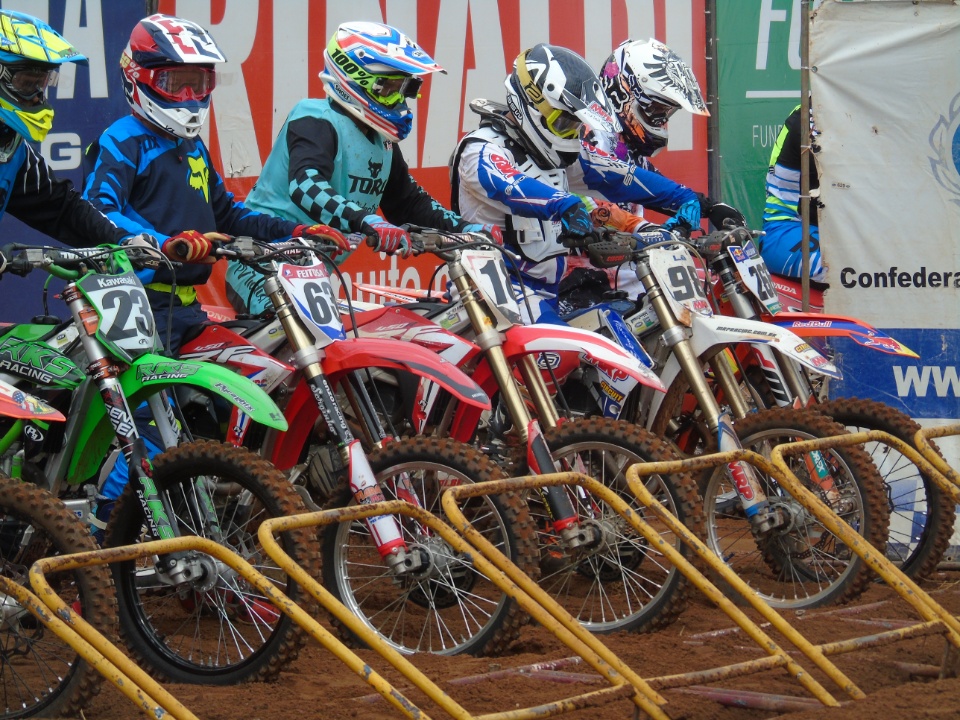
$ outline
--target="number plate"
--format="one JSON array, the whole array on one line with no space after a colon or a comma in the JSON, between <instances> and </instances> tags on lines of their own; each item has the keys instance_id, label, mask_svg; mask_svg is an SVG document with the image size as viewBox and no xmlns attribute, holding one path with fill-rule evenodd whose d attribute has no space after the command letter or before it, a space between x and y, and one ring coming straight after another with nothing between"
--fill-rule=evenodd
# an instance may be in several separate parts
<instances>
[{"instance_id":1,"label":"number plate","mask_svg":"<svg viewBox=\"0 0 960 720\"><path fill-rule=\"evenodd\" d=\"M782 309L770 275L767 265L752 243L742 246L729 246L728 251L737 268L741 279L755 297L760 301L770 314L775 314Z\"/></svg>"},{"instance_id":2,"label":"number plate","mask_svg":"<svg viewBox=\"0 0 960 720\"><path fill-rule=\"evenodd\" d=\"M474 250L462 250L461 262L470 278L476 285L487 305L496 317L498 330L504 330L521 322L519 307L501 255L497 250Z\"/></svg>"},{"instance_id":3,"label":"number plate","mask_svg":"<svg viewBox=\"0 0 960 720\"><path fill-rule=\"evenodd\" d=\"M345 338L335 293L331 285L329 273L322 262L310 265L279 264L278 269L278 280L291 299L298 315L318 342L318 347L323 347L337 340Z\"/></svg>"},{"instance_id":4,"label":"number plate","mask_svg":"<svg viewBox=\"0 0 960 720\"><path fill-rule=\"evenodd\" d=\"M698 275L697 269L690 256L683 247L678 246L671 248L655 248L648 251L648 261L652 272L666 296L679 322L689 326L692 321L692 313L707 317L714 315L703 291L702 280Z\"/></svg>"},{"instance_id":5,"label":"number plate","mask_svg":"<svg viewBox=\"0 0 960 720\"><path fill-rule=\"evenodd\" d=\"M141 283L134 273L129 272L121 275L107 275L89 274L77 281L77 285L98 316L97 336L109 349L128 362L139 356L155 350L155 327L153 315L148 299Z\"/></svg>"}]
</instances>

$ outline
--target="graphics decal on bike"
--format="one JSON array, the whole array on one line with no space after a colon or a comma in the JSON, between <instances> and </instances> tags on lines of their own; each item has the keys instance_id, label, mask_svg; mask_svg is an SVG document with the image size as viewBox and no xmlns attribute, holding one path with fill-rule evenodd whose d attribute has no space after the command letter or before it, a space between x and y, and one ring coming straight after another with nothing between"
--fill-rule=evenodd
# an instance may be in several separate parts
<instances>
[{"instance_id":1,"label":"graphics decal on bike","mask_svg":"<svg viewBox=\"0 0 960 720\"><path fill-rule=\"evenodd\" d=\"M129 361L154 350L154 320L147 296L139 280L132 271L121 275L87 275L75 283L96 313L99 322L96 329L97 336L121 357Z\"/></svg>"},{"instance_id":2,"label":"graphics decal on bike","mask_svg":"<svg viewBox=\"0 0 960 720\"><path fill-rule=\"evenodd\" d=\"M728 247L729 254L734 263L743 282L771 315L781 311L781 305L768 268L764 260L757 252L753 244L749 243L742 247L732 245Z\"/></svg>"},{"instance_id":3,"label":"graphics decal on bike","mask_svg":"<svg viewBox=\"0 0 960 720\"><path fill-rule=\"evenodd\" d=\"M336 296L331 285L328 271L321 262L305 266L282 264L278 267L277 277L281 285L291 298L298 314L322 348L336 340L345 338Z\"/></svg>"},{"instance_id":4,"label":"graphics decal on bike","mask_svg":"<svg viewBox=\"0 0 960 720\"><path fill-rule=\"evenodd\" d=\"M84 378L83 374L71 360L41 343L28 341L12 335L5 338L0 343L0 370L6 371L32 381L47 385L74 386L80 383Z\"/></svg>"},{"instance_id":5,"label":"graphics decal on bike","mask_svg":"<svg viewBox=\"0 0 960 720\"><path fill-rule=\"evenodd\" d=\"M650 268L661 287L665 289L668 302L680 322L689 326L695 314L710 318L713 314L705 294L695 265L686 249L679 247L671 248L653 248L648 251L648 260Z\"/></svg>"},{"instance_id":6,"label":"graphics decal on bike","mask_svg":"<svg viewBox=\"0 0 960 720\"><path fill-rule=\"evenodd\" d=\"M172 362L145 363L137 367L137 378L142 382L155 381L173 379L183 379L195 374L199 370L198 366L192 363Z\"/></svg>"},{"instance_id":7,"label":"graphics decal on bike","mask_svg":"<svg viewBox=\"0 0 960 720\"><path fill-rule=\"evenodd\" d=\"M461 261L469 277L475 283L496 317L498 330L504 330L521 322L520 310L500 252L493 250L483 250L469 249L461 252Z\"/></svg>"}]
</instances>

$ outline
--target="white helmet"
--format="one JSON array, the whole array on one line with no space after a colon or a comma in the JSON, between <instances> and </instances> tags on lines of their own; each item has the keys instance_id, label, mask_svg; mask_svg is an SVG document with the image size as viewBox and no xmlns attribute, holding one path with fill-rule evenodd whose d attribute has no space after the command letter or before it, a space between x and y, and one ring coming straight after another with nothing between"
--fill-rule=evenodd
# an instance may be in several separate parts
<instances>
[{"instance_id":1,"label":"white helmet","mask_svg":"<svg viewBox=\"0 0 960 720\"><path fill-rule=\"evenodd\" d=\"M634 161L641 157L651 157L664 148L668 141L667 121L675 111L682 108L696 115L709 115L698 84L689 66L662 42L651 39L647 41L626 41L617 48L604 64L600 74L601 83L623 128L623 137Z\"/></svg>"},{"instance_id":2,"label":"white helmet","mask_svg":"<svg viewBox=\"0 0 960 720\"><path fill-rule=\"evenodd\" d=\"M581 128L585 125L595 132L608 134L618 132L620 128L596 77L586 60L566 48L544 44L539 44L517 56L513 71L506 79L507 103L526 142L526 149L542 167L564 168L574 162L580 151Z\"/></svg>"},{"instance_id":3,"label":"white helmet","mask_svg":"<svg viewBox=\"0 0 960 720\"><path fill-rule=\"evenodd\" d=\"M225 62L225 57L207 31L191 21L159 14L142 19L134 29L120 60L125 95L134 113L171 134L183 138L192 138L199 134L209 113L210 97L216 83L215 64Z\"/></svg>"}]
</instances>

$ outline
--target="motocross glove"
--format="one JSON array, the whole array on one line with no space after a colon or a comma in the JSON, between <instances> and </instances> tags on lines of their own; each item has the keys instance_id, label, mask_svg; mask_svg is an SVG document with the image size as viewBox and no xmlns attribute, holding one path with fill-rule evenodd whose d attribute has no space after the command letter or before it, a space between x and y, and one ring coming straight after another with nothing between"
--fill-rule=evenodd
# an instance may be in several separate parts
<instances>
[{"instance_id":1,"label":"motocross glove","mask_svg":"<svg viewBox=\"0 0 960 720\"><path fill-rule=\"evenodd\" d=\"M2 275L6 269L7 265L7 259L1 251L0 254L0 275Z\"/></svg>"},{"instance_id":2,"label":"motocross glove","mask_svg":"<svg viewBox=\"0 0 960 720\"><path fill-rule=\"evenodd\" d=\"M363 220L359 231L376 241L375 250L391 255L399 253L402 258L408 258L411 253L411 243L409 234L403 229L387 222L376 215L368 215Z\"/></svg>"},{"instance_id":3,"label":"motocross glove","mask_svg":"<svg viewBox=\"0 0 960 720\"><path fill-rule=\"evenodd\" d=\"M662 227L666 229L671 229L679 225L685 226L688 230L699 229L701 220L701 208L699 198L689 201L680 206L673 217L667 220Z\"/></svg>"},{"instance_id":4,"label":"motocross glove","mask_svg":"<svg viewBox=\"0 0 960 720\"><path fill-rule=\"evenodd\" d=\"M474 223L463 226L463 232L478 233L485 234L490 238L498 245L503 246L503 235L500 227L493 224L483 224Z\"/></svg>"},{"instance_id":5,"label":"motocross glove","mask_svg":"<svg viewBox=\"0 0 960 720\"><path fill-rule=\"evenodd\" d=\"M631 214L615 204L604 200L595 200L596 208L590 214L594 224L613 230L629 233L634 233L637 229L650 224L641 217Z\"/></svg>"},{"instance_id":6,"label":"motocross glove","mask_svg":"<svg viewBox=\"0 0 960 720\"><path fill-rule=\"evenodd\" d=\"M582 237L593 231L593 222L589 213L582 202L578 201L563 212L559 219L565 235L577 237Z\"/></svg>"},{"instance_id":7,"label":"motocross glove","mask_svg":"<svg viewBox=\"0 0 960 720\"><path fill-rule=\"evenodd\" d=\"M213 243L230 241L227 236L214 232L204 233L194 230L188 230L168 238L163 244L161 249L165 255L172 259L190 263L211 264L216 262L216 258L210 256L214 247Z\"/></svg>"},{"instance_id":8,"label":"motocross glove","mask_svg":"<svg viewBox=\"0 0 960 720\"><path fill-rule=\"evenodd\" d=\"M290 237L301 238L317 242L325 242L331 244L330 255L333 257L350 252L352 248L347 237L337 230L327 225L317 224L308 226L300 224L296 226Z\"/></svg>"},{"instance_id":9,"label":"motocross glove","mask_svg":"<svg viewBox=\"0 0 960 720\"><path fill-rule=\"evenodd\" d=\"M727 228L729 222L733 224L729 227L746 227L747 223L743 214L735 208L725 203L712 201L709 197L701 197L701 211L702 215L706 216L715 229L721 230Z\"/></svg>"}]
</instances>

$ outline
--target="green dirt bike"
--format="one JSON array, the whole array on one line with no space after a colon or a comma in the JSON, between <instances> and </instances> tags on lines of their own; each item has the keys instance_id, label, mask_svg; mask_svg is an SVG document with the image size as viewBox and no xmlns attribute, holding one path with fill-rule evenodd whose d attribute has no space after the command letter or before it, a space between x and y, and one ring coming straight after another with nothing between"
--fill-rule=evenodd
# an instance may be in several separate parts
<instances>
[{"instance_id":1,"label":"green dirt bike","mask_svg":"<svg viewBox=\"0 0 960 720\"><path fill-rule=\"evenodd\" d=\"M131 262L143 268L157 262L155 250L108 246L81 251L10 245L3 248L8 272L24 275L37 268L68 281L62 293L72 319L62 324L49 317L38 323L6 327L0 336L0 379L41 393L68 418L61 428L35 419L25 422L19 435L7 437L0 459L0 471L15 474L58 495L80 518L90 515L94 483L114 440L127 460L130 480L112 515L105 535L108 546L189 535L204 536L229 547L260 569L297 602L305 595L262 554L255 532L263 519L306 511L301 499L269 463L242 449L212 442L180 442L180 427L164 390L177 386L198 388L242 409L254 421L271 428L287 429L282 414L262 389L226 369L208 363L173 360L158 354L154 323L146 295ZM112 568L119 601L120 630L134 657L158 676L177 682L223 684L274 677L285 663L296 656L303 640L301 630L228 568L200 552L178 552L158 556L149 561L119 563ZM163 446L170 449L150 460L130 410L147 402ZM284 537L285 549L310 572L318 575L316 539L301 531Z\"/></svg>"},{"instance_id":2,"label":"green dirt bike","mask_svg":"<svg viewBox=\"0 0 960 720\"><path fill-rule=\"evenodd\" d=\"M0 717L5 719L44 716L76 715L99 689L100 674L11 596L0 592ZM26 587L29 567L38 559L55 555L94 550L94 543L85 524L49 493L35 486L0 475L0 575ZM116 599L110 574L104 566L51 575L53 586L59 596L102 633L112 637L116 613ZM14 442L27 422L55 423L64 421L64 415L42 401L0 380L0 447L5 448Z\"/></svg>"}]
</instances>

